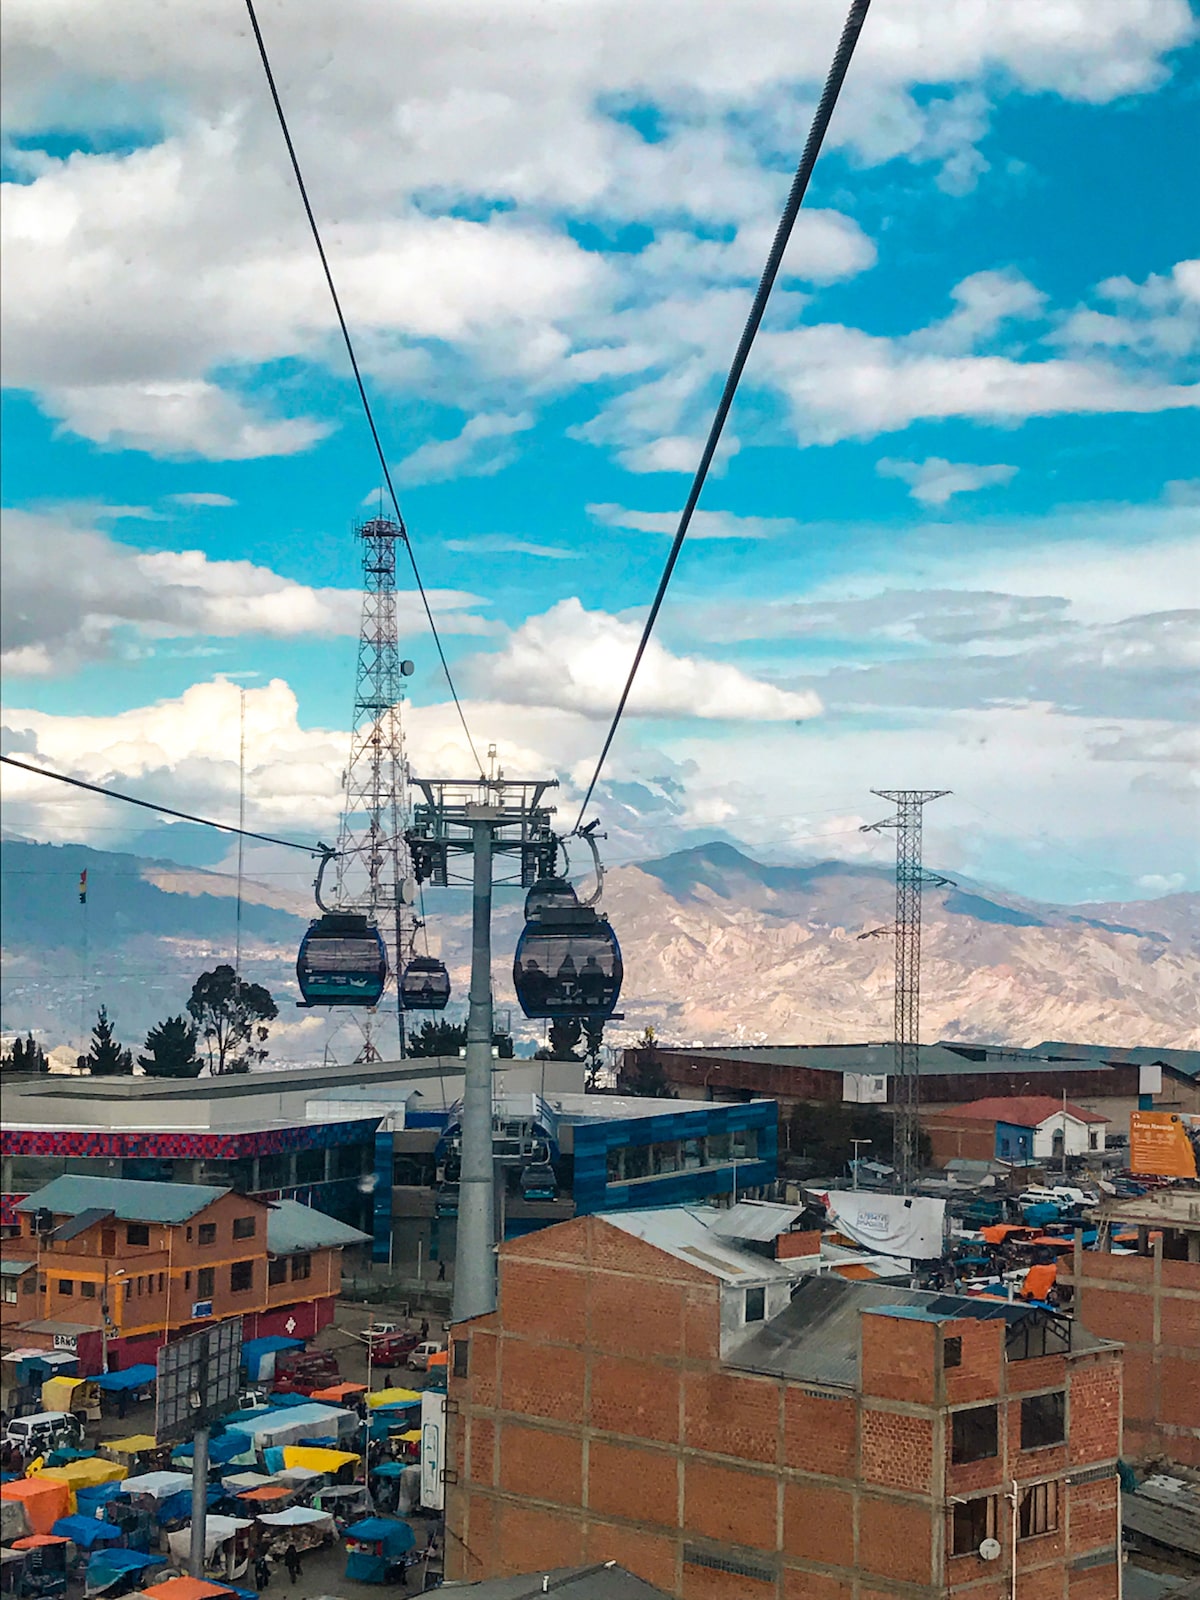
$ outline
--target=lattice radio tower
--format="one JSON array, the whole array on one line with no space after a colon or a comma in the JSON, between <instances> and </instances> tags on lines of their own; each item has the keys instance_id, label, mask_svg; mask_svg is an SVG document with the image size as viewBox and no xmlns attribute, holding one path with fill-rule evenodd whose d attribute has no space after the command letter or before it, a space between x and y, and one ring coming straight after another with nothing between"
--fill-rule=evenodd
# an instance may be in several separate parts
<instances>
[{"instance_id":1,"label":"lattice radio tower","mask_svg":"<svg viewBox=\"0 0 1200 1600\"><path fill-rule=\"evenodd\" d=\"M918 1171L919 1106L920 1102L919 1054L921 931L921 894L925 885L945 885L950 880L924 872L922 864L923 806L951 791L900 790L871 792L897 806L894 817L863 827L862 832L896 829L895 924L890 928L873 929L859 937L866 938L891 933L895 936L894 1046L894 1143L893 1160L902 1192L909 1193Z\"/></svg>"},{"instance_id":2,"label":"lattice radio tower","mask_svg":"<svg viewBox=\"0 0 1200 1600\"><path fill-rule=\"evenodd\" d=\"M336 897L339 908L364 912L376 923L388 949L390 974L385 994L395 998L400 1050L404 1054L404 1013L399 1003L398 976L410 954L416 924L410 905L413 889L406 829L409 821L408 780L401 713L404 680L414 668L399 655L396 606L396 544L407 537L402 525L379 516L363 523L355 530L362 541L363 593L350 754L343 780L344 808L338 842ZM356 1013L365 1036L360 1061L379 1060L380 1010L388 1003L382 998L376 1011Z\"/></svg>"}]
</instances>

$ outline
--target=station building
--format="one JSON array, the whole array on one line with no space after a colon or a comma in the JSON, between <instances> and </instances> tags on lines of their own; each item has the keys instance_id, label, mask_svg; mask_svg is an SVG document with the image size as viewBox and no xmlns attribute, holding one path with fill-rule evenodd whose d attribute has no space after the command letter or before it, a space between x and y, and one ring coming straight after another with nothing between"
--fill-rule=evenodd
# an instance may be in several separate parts
<instances>
[{"instance_id":1,"label":"station building","mask_svg":"<svg viewBox=\"0 0 1200 1600\"><path fill-rule=\"evenodd\" d=\"M1121 1351L1075 1320L1030 1307L816 1275L794 1289L781 1280L782 1265L716 1237L697 1237L685 1211L628 1211L580 1218L501 1245L497 1312L455 1326L450 1366L446 1560L448 1577L472 1580L519 1572L536 1550L547 1569L614 1560L681 1600L883 1600L1027 1594L1063 1600L1111 1600L1120 1590Z\"/></svg>"}]
</instances>

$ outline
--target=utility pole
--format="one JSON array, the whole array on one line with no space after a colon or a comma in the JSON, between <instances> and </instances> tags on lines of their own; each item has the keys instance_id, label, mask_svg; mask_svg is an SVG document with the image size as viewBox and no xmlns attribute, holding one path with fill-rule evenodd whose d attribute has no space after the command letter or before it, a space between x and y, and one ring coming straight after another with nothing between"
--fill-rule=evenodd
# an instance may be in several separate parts
<instances>
[{"instance_id":1,"label":"utility pole","mask_svg":"<svg viewBox=\"0 0 1200 1600\"><path fill-rule=\"evenodd\" d=\"M951 880L922 871L923 806L951 791L894 790L871 792L897 806L894 817L862 827L863 833L896 829L895 924L890 928L875 929L858 936L862 939L892 932L895 940L894 1047L894 1163L902 1192L908 1194L917 1174L920 1090L919 1077L919 1027L921 939L921 892L926 885L945 885Z\"/></svg>"},{"instance_id":2,"label":"utility pole","mask_svg":"<svg viewBox=\"0 0 1200 1600\"><path fill-rule=\"evenodd\" d=\"M412 662L400 658L396 606L396 544L408 537L400 524L380 516L361 524L356 532L362 541L363 594L349 763L343 776L344 808L337 849L336 905L338 909L361 912L377 924L389 952L389 987L394 987L400 1055L405 1056L405 1022L399 978L410 955L415 929L412 905L411 867L405 832L408 821L408 774L401 716L404 681L414 670ZM365 1036L359 1060L379 1060L376 1013L368 1010L359 1017Z\"/></svg>"},{"instance_id":3,"label":"utility pole","mask_svg":"<svg viewBox=\"0 0 1200 1600\"><path fill-rule=\"evenodd\" d=\"M417 879L442 886L449 884L449 860L452 855L472 855L472 953L461 1135L460 1177L452 1321L461 1321L493 1311L496 1303L495 1214L493 1139L491 946L492 862L496 853L520 856L522 885L528 887L553 869L555 843L549 822L554 810L541 804L546 791L558 785L552 780L509 782L493 767L493 774L471 782L413 779L425 800L415 807L408 842Z\"/></svg>"},{"instance_id":4,"label":"utility pole","mask_svg":"<svg viewBox=\"0 0 1200 1600\"><path fill-rule=\"evenodd\" d=\"M856 1192L859 1188L859 1160L858 1151L860 1146L870 1147L874 1141L867 1139L850 1139L853 1150L852 1167L852 1189Z\"/></svg>"}]
</instances>

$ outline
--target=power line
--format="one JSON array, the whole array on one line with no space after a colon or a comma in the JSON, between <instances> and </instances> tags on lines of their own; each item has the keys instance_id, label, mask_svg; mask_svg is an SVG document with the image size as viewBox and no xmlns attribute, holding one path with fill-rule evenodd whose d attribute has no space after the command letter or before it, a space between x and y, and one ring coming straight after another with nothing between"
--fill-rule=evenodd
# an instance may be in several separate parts
<instances>
[{"instance_id":1,"label":"power line","mask_svg":"<svg viewBox=\"0 0 1200 1600\"><path fill-rule=\"evenodd\" d=\"M322 855L326 851L319 845L310 845L242 829L238 827L180 811L160 804L135 797L113 789L33 766L10 755L0 755L0 760L42 778L49 779L126 803L234 835L238 835L265 843L303 851L310 855Z\"/></svg>"},{"instance_id":2,"label":"power line","mask_svg":"<svg viewBox=\"0 0 1200 1600\"><path fill-rule=\"evenodd\" d=\"M744 369L761 322L871 1L853 0L839 42L782 215L693 481L629 673L576 821L574 832L578 831L614 739L717 448Z\"/></svg>"},{"instance_id":3,"label":"power line","mask_svg":"<svg viewBox=\"0 0 1200 1600\"><path fill-rule=\"evenodd\" d=\"M383 477L402 535L414 578L449 689L473 759L482 777L484 770L474 744L452 676L417 564L356 354L299 162L252 0L246 0L246 7L280 128L334 308Z\"/></svg>"}]
</instances>

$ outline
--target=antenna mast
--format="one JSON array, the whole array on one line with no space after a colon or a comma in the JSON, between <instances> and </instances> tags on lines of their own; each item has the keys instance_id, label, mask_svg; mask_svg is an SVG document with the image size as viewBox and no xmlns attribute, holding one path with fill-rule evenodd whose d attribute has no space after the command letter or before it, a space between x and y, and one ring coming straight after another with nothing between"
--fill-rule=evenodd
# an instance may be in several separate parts
<instances>
[{"instance_id":1,"label":"antenna mast","mask_svg":"<svg viewBox=\"0 0 1200 1600\"><path fill-rule=\"evenodd\" d=\"M404 681L413 665L400 659L396 609L396 544L407 536L399 523L380 516L362 523L356 531L362 541L363 593L350 754L343 781L344 809L338 843L336 898L339 909L360 911L377 923L389 955L389 989L395 994L400 1052L405 1054L404 1013L400 1003L398 976L410 954L414 928L409 908L411 868L405 832L408 818L408 776L400 708ZM365 1041L359 1060L381 1059L376 1041L377 1013L365 1012L361 1018Z\"/></svg>"},{"instance_id":2,"label":"antenna mast","mask_svg":"<svg viewBox=\"0 0 1200 1600\"><path fill-rule=\"evenodd\" d=\"M895 926L868 932L863 938L890 932L895 936L894 1058L894 1163L902 1192L908 1194L917 1175L920 1095L919 1058L921 930L921 895L924 885L944 885L950 880L922 871L923 806L951 791L898 790L871 792L897 806L894 817L863 827L862 832L896 829Z\"/></svg>"}]
</instances>

